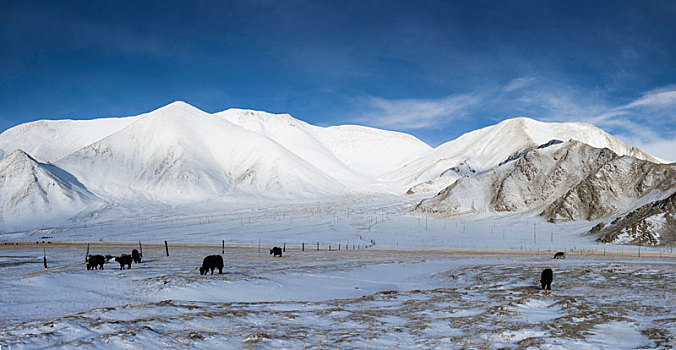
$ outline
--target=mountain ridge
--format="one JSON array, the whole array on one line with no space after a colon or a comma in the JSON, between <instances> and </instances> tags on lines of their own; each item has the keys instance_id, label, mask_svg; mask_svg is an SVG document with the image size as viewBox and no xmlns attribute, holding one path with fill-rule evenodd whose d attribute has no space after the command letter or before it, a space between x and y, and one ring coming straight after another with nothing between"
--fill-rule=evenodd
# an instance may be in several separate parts
<instances>
[{"instance_id":1,"label":"mountain ridge","mask_svg":"<svg viewBox=\"0 0 676 350\"><path fill-rule=\"evenodd\" d=\"M597 148L608 148L621 155L631 155L654 162L663 163L661 159L652 156L636 148L629 147L618 139L591 124L581 123L546 123L523 117L503 120L502 122L466 133L433 149L407 165L408 170L391 173L389 177L407 190L412 190L414 186L431 181L437 185L426 188L427 192L438 192L460 177L450 177L444 181L438 178L447 170L462 164L479 173L493 168L513 156L546 143L552 140L568 141L573 140L585 143Z\"/></svg>"},{"instance_id":2,"label":"mountain ridge","mask_svg":"<svg viewBox=\"0 0 676 350\"><path fill-rule=\"evenodd\" d=\"M433 197L420 201L414 211L441 216L455 216L471 214L512 213L536 212L550 222L575 221L589 221L625 212L648 200L659 200L676 190L676 164L659 164L625 155L621 156L606 148L598 148L576 141L569 141L533 150L516 160L501 165L476 176L460 178Z\"/></svg>"},{"instance_id":3,"label":"mountain ridge","mask_svg":"<svg viewBox=\"0 0 676 350\"><path fill-rule=\"evenodd\" d=\"M645 164L660 164L661 160L624 143L589 123L546 123L527 118L514 118L468 133L434 148L409 134L355 125L315 126L286 114L278 114L242 109L230 109L210 114L179 100L152 111L130 117L97 119L82 121L67 120L39 121L18 125L0 134L0 155L3 161L23 146L27 148L26 156L40 169L53 170L43 183L62 174L73 188L86 190L93 202L104 201L121 205L137 201L172 205L222 199L235 200L246 197L286 200L372 194L403 195L407 193L448 193L465 188L464 202L458 204L462 213L501 212L529 212L538 209L544 213L550 204L539 199L543 194L562 197L561 189L554 180L557 171L568 176L560 180L568 191L608 162L596 163L593 153L611 158L630 157ZM580 159L566 163L537 155L566 159L563 154L554 154L562 149ZM571 194L565 208L580 206ZM470 191L468 186L478 181L482 182L477 191ZM21 167L12 165L27 172L28 179L33 165ZM589 220L590 216L576 216L572 220ZM614 207L618 210L631 207L623 204Z\"/></svg>"}]
</instances>

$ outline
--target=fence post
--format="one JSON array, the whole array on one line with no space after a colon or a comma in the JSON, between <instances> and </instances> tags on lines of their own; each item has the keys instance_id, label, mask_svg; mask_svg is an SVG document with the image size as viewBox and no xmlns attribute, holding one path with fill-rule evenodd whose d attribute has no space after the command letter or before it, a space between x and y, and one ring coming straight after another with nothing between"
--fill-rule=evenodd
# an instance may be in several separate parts
<instances>
[{"instance_id":1,"label":"fence post","mask_svg":"<svg viewBox=\"0 0 676 350\"><path fill-rule=\"evenodd\" d=\"M169 253L168 244L166 240L164 242L165 244L166 256L169 256Z\"/></svg>"},{"instance_id":2,"label":"fence post","mask_svg":"<svg viewBox=\"0 0 676 350\"><path fill-rule=\"evenodd\" d=\"M224 242L226 241L222 240L222 254L224 254L225 244Z\"/></svg>"},{"instance_id":3,"label":"fence post","mask_svg":"<svg viewBox=\"0 0 676 350\"><path fill-rule=\"evenodd\" d=\"M143 254L142 245L140 240L139 241L139 245L140 255L142 258Z\"/></svg>"},{"instance_id":4,"label":"fence post","mask_svg":"<svg viewBox=\"0 0 676 350\"><path fill-rule=\"evenodd\" d=\"M285 245L286 245L284 241L283 246L283 252L287 251L285 249Z\"/></svg>"},{"instance_id":5,"label":"fence post","mask_svg":"<svg viewBox=\"0 0 676 350\"><path fill-rule=\"evenodd\" d=\"M315 250L319 251L319 242L317 242L317 249Z\"/></svg>"},{"instance_id":6,"label":"fence post","mask_svg":"<svg viewBox=\"0 0 676 350\"><path fill-rule=\"evenodd\" d=\"M44 247L43 250L43 261L44 267L46 270L47 266L46 251Z\"/></svg>"},{"instance_id":7,"label":"fence post","mask_svg":"<svg viewBox=\"0 0 676 350\"><path fill-rule=\"evenodd\" d=\"M87 247L87 248L85 256L85 264L88 261L89 251L90 246L88 242Z\"/></svg>"},{"instance_id":8,"label":"fence post","mask_svg":"<svg viewBox=\"0 0 676 350\"><path fill-rule=\"evenodd\" d=\"M302 250L304 253L304 243L302 243Z\"/></svg>"},{"instance_id":9,"label":"fence post","mask_svg":"<svg viewBox=\"0 0 676 350\"><path fill-rule=\"evenodd\" d=\"M340 243L338 246L338 251L340 251L341 245Z\"/></svg>"},{"instance_id":10,"label":"fence post","mask_svg":"<svg viewBox=\"0 0 676 350\"><path fill-rule=\"evenodd\" d=\"M329 251L332 251L331 246L330 244L329 247Z\"/></svg>"}]
</instances>

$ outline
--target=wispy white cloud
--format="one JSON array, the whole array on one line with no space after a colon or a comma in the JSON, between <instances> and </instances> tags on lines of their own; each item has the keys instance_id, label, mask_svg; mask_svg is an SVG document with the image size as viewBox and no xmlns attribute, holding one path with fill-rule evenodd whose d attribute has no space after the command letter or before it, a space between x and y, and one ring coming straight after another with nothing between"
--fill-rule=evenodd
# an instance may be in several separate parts
<instances>
[{"instance_id":1,"label":"wispy white cloud","mask_svg":"<svg viewBox=\"0 0 676 350\"><path fill-rule=\"evenodd\" d=\"M593 116L593 120L599 123L610 123L619 118L626 121L626 116L630 116L634 114L651 114L660 112L665 113L664 118L668 115L674 115L673 107L676 107L676 88L672 88L666 90L662 89L648 92L643 94L642 97L636 99L626 104L611 108L604 112Z\"/></svg>"},{"instance_id":2,"label":"wispy white cloud","mask_svg":"<svg viewBox=\"0 0 676 350\"><path fill-rule=\"evenodd\" d=\"M624 106L620 108L624 109L630 109L640 107L665 107L676 106L676 88L671 90L650 92L645 94L640 98Z\"/></svg>"},{"instance_id":3,"label":"wispy white cloud","mask_svg":"<svg viewBox=\"0 0 676 350\"><path fill-rule=\"evenodd\" d=\"M641 97L606 114L600 126L613 125L623 128L624 132L617 136L634 146L638 147L656 156L671 162L676 161L676 136L674 132L676 128L676 88L666 90L652 91L645 94Z\"/></svg>"},{"instance_id":4,"label":"wispy white cloud","mask_svg":"<svg viewBox=\"0 0 676 350\"><path fill-rule=\"evenodd\" d=\"M524 95L518 99L523 105L538 106L545 114L542 119L553 121L579 121L591 123L611 133L629 145L638 147L656 156L669 161L676 161L676 140L673 133L676 128L676 86L646 92L640 97L623 105L613 106L605 102L602 98L591 96L583 96L575 93L573 89L555 89L549 90L545 88Z\"/></svg>"},{"instance_id":5,"label":"wispy white cloud","mask_svg":"<svg viewBox=\"0 0 676 350\"><path fill-rule=\"evenodd\" d=\"M518 97L504 102L507 106L516 105L513 107L529 112L533 116L539 119L557 121L579 121L583 119L587 120L608 110L609 107L599 101L575 94L567 93L563 93L557 89L551 90L536 88L523 93Z\"/></svg>"},{"instance_id":6,"label":"wispy white cloud","mask_svg":"<svg viewBox=\"0 0 676 350\"><path fill-rule=\"evenodd\" d=\"M502 90L506 92L509 92L521 89L526 87L530 85L536 81L538 79L535 77L520 77L512 80L506 85L504 86Z\"/></svg>"},{"instance_id":7,"label":"wispy white cloud","mask_svg":"<svg viewBox=\"0 0 676 350\"><path fill-rule=\"evenodd\" d=\"M359 107L363 112L357 121L372 126L402 130L417 131L421 133L436 129L442 129L459 120L467 121L473 118L480 120L490 117L497 121L508 117L527 116L546 121L557 122L585 122L593 124L614 135L630 146L636 146L660 158L670 161L676 161L676 86L670 86L659 89L648 91L635 99L624 104L616 105L609 103L603 92L580 90L564 84L539 77L523 77L514 79L503 86L487 87L484 91L450 96L439 99L404 99L392 100L374 97L359 100Z\"/></svg>"},{"instance_id":8,"label":"wispy white cloud","mask_svg":"<svg viewBox=\"0 0 676 350\"><path fill-rule=\"evenodd\" d=\"M404 99L392 100L374 97L365 98L360 102L366 107L366 111L359 119L363 122L379 127L403 130L413 130L437 127L447 124L453 121L466 116L472 108L480 101L480 97L470 94L465 94L436 99Z\"/></svg>"}]
</instances>

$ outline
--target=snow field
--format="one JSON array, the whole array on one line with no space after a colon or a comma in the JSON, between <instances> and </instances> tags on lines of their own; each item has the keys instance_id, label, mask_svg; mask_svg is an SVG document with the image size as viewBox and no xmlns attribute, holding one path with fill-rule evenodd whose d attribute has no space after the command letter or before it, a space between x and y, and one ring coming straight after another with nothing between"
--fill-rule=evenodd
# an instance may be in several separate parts
<instances>
[{"instance_id":1,"label":"snow field","mask_svg":"<svg viewBox=\"0 0 676 350\"><path fill-rule=\"evenodd\" d=\"M237 203L217 202L188 206L113 207L92 215L86 214L63 226L18 233L0 234L0 241L36 241L45 238L56 241L88 241L161 243L165 240L176 243L220 244L225 239L226 245L257 246L260 241L263 246L281 246L285 242L289 248L299 249L303 243L315 250L317 241L322 249L350 246L367 246L375 242L375 248L388 249L434 249L441 248L466 249L513 250L532 253L562 251L570 253L584 252L594 254L614 253L629 256L639 256L639 248L597 243L592 236L582 235L597 222L548 223L538 216L520 215L486 215L469 218L435 219L408 214L417 199L386 196L359 196L292 203L268 202L249 202ZM640 247L640 255L668 255L673 252L671 247Z\"/></svg>"},{"instance_id":2,"label":"snow field","mask_svg":"<svg viewBox=\"0 0 676 350\"><path fill-rule=\"evenodd\" d=\"M641 347L660 348L674 347L676 301L669 287L676 282L676 264L673 259L584 256L569 256L565 261L524 254L477 254L428 251L363 250L344 252L311 252L289 251L280 259L256 248L226 248L224 275L199 276L197 267L205 255L220 253L220 247L170 245L170 257L164 256L164 246L144 245L144 262L122 272L113 261L101 271L86 271L83 263L84 245L56 245L46 248L50 269L41 268L41 246L0 246L0 290L4 296L0 308L0 343L13 349L51 347L191 347L320 348L324 347L357 348L490 348L507 347L620 349ZM115 255L130 251L135 245L92 244L90 253ZM553 291L541 291L537 286L541 268L552 266L554 272Z\"/></svg>"}]
</instances>

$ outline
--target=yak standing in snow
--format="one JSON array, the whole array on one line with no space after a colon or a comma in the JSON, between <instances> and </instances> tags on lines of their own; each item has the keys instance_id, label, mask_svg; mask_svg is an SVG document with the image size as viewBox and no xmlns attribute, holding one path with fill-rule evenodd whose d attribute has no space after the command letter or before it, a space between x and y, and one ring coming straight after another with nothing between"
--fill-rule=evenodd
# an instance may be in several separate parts
<instances>
[{"instance_id":1,"label":"yak standing in snow","mask_svg":"<svg viewBox=\"0 0 676 350\"><path fill-rule=\"evenodd\" d=\"M101 270L103 270L103 266L106 261L105 257L101 255L89 255L86 266L88 271L89 270L94 270L99 268L99 266Z\"/></svg>"},{"instance_id":2,"label":"yak standing in snow","mask_svg":"<svg viewBox=\"0 0 676 350\"><path fill-rule=\"evenodd\" d=\"M200 268L200 275L206 275L209 270L213 276L214 268L218 268L220 274L222 274L222 270L224 266L223 258L219 255L211 255L204 258L202 266Z\"/></svg>"},{"instance_id":3,"label":"yak standing in snow","mask_svg":"<svg viewBox=\"0 0 676 350\"><path fill-rule=\"evenodd\" d=\"M140 263L142 257L137 249L133 249L131 255L134 263Z\"/></svg>"},{"instance_id":4,"label":"yak standing in snow","mask_svg":"<svg viewBox=\"0 0 676 350\"><path fill-rule=\"evenodd\" d=\"M547 268L542 271L540 281L543 291L544 289L551 290L551 285L553 278L553 273L552 269L548 268Z\"/></svg>"},{"instance_id":5,"label":"yak standing in snow","mask_svg":"<svg viewBox=\"0 0 676 350\"><path fill-rule=\"evenodd\" d=\"M120 256L115 258L115 262L116 260L120 265L120 270L122 270L124 269L124 265L127 265L127 269L131 269L132 260L132 256L131 256L127 254L121 254Z\"/></svg>"},{"instance_id":6,"label":"yak standing in snow","mask_svg":"<svg viewBox=\"0 0 676 350\"><path fill-rule=\"evenodd\" d=\"M282 248L278 247L273 247L270 251L270 255L273 255L273 257L281 257L282 255Z\"/></svg>"},{"instance_id":7,"label":"yak standing in snow","mask_svg":"<svg viewBox=\"0 0 676 350\"><path fill-rule=\"evenodd\" d=\"M565 252L556 252L554 256L554 259L565 259Z\"/></svg>"}]
</instances>

